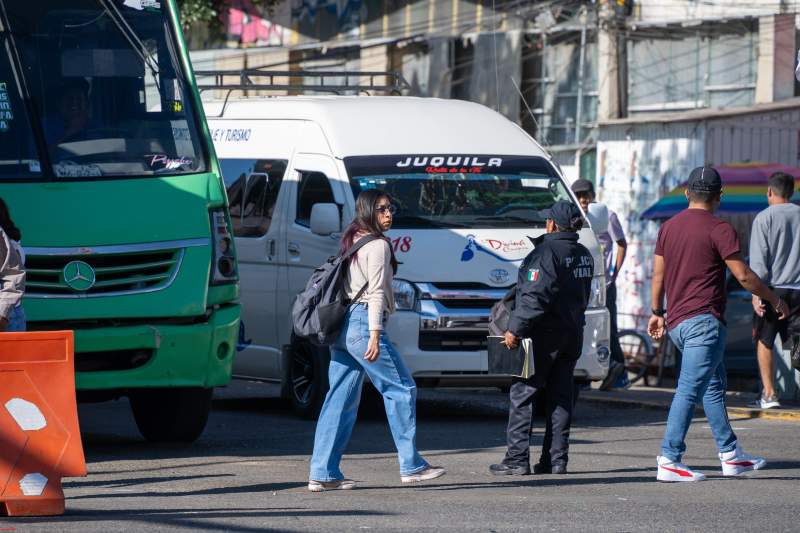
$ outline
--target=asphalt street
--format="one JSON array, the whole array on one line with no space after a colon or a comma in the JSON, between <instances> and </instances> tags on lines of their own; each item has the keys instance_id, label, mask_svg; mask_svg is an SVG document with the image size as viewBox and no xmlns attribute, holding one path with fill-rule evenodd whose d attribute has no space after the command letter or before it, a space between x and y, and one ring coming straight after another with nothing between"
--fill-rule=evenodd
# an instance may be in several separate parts
<instances>
[{"instance_id":1,"label":"asphalt street","mask_svg":"<svg viewBox=\"0 0 800 533\"><path fill-rule=\"evenodd\" d=\"M30 519L0 519L1 531L116 532L153 531L411 531L800 531L800 437L800 423L750 419L732 421L743 446L764 455L769 462L768 468L742 479L722 478L708 426L702 418L696 419L689 433L687 462L709 474L709 480L698 484L656 484L654 463L664 429L665 411L617 408L580 402L573 432L568 476L491 477L487 466L502 459L507 400L500 391L422 390L418 404L418 445L429 462L447 467L447 476L415 487L401 486L390 432L378 407L362 410L342 470L359 483L355 491L308 493L306 482L315 423L295 418L272 385L238 382L217 394L207 432L193 446L149 445L138 436L126 400L79 406L89 477L64 480L68 513L60 517ZM541 422L532 437L534 458L542 438Z\"/></svg>"}]
</instances>

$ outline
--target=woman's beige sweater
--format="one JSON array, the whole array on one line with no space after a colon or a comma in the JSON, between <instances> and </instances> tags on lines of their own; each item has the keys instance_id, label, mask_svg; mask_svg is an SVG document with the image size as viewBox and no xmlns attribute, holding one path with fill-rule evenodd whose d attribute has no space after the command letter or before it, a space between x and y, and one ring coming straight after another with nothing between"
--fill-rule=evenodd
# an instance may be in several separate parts
<instances>
[{"instance_id":1,"label":"woman's beige sweater","mask_svg":"<svg viewBox=\"0 0 800 533\"><path fill-rule=\"evenodd\" d=\"M345 291L348 298L354 298L366 284L367 288L357 302L368 304L368 322L370 331L383 329L384 312L389 314L395 311L395 305L392 287L393 273L391 265L391 254L390 245L385 239L377 239L365 245L357 252L355 260L350 263L345 280ZM354 241L361 240L363 234Z\"/></svg>"}]
</instances>

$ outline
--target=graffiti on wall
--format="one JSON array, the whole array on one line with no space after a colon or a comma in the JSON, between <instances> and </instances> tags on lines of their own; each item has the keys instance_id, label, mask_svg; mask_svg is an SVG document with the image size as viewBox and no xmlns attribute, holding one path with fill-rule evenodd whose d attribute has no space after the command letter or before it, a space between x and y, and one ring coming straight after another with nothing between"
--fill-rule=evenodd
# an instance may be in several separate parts
<instances>
[{"instance_id":1,"label":"graffiti on wall","mask_svg":"<svg viewBox=\"0 0 800 533\"><path fill-rule=\"evenodd\" d=\"M651 310L650 292L652 273L652 259L659 226L657 222L640 219L640 214L665 194L684 181L692 168L703 163L703 142L697 138L679 138L674 139L599 141L597 150L598 156L597 176L598 200L608 205L609 209L616 212L625 232L628 245L626 260L617 279L618 306L620 327L644 329Z\"/></svg>"},{"instance_id":2,"label":"graffiti on wall","mask_svg":"<svg viewBox=\"0 0 800 533\"><path fill-rule=\"evenodd\" d=\"M267 15L262 8L254 6L251 0L227 0L221 14L226 35L226 40L229 46L282 46L287 45L288 32L285 27L274 20L267 20Z\"/></svg>"}]
</instances>

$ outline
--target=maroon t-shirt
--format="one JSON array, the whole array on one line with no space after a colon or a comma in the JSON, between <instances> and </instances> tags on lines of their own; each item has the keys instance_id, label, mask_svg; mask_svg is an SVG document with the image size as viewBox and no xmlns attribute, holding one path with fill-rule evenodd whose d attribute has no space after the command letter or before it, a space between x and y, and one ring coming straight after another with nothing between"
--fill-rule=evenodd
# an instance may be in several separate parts
<instances>
[{"instance_id":1,"label":"maroon t-shirt","mask_svg":"<svg viewBox=\"0 0 800 533\"><path fill-rule=\"evenodd\" d=\"M659 232L655 254L664 257L664 278L668 328L672 329L685 320L698 315L709 313L723 321L726 303L725 281L726 267L724 260L741 251L736 231L731 225L703 209L686 209L663 224Z\"/></svg>"}]
</instances>

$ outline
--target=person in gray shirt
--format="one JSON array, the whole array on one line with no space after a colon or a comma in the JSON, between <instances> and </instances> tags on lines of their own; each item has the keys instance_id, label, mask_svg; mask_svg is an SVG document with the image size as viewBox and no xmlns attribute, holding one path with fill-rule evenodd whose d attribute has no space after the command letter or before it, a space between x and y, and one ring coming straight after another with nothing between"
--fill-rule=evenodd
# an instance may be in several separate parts
<instances>
[{"instance_id":1,"label":"person in gray shirt","mask_svg":"<svg viewBox=\"0 0 800 533\"><path fill-rule=\"evenodd\" d=\"M780 334L784 347L789 342L793 332L800 335L800 207L790 201L794 192L795 178L785 173L776 171L769 179L767 196L769 207L757 215L753 223L750 241L750 268L787 303L790 311L786 319L780 321L771 306L753 295L754 321L754 338L757 342L757 355L763 387L762 395L753 405L763 409L781 407L775 391L775 362L772 351L776 336Z\"/></svg>"}]
</instances>

